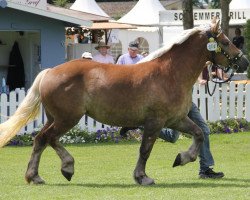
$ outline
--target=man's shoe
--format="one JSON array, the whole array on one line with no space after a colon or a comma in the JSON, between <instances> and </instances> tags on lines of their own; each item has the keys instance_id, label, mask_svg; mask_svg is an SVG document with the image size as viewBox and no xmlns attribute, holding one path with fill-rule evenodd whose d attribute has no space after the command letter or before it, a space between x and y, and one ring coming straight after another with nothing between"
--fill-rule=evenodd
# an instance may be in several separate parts
<instances>
[{"instance_id":1,"label":"man's shoe","mask_svg":"<svg viewBox=\"0 0 250 200\"><path fill-rule=\"evenodd\" d=\"M210 168L204 172L200 172L199 175L200 178L205 179L207 178L214 179L220 178L224 177L224 173L222 172L214 172L213 169Z\"/></svg>"}]
</instances>

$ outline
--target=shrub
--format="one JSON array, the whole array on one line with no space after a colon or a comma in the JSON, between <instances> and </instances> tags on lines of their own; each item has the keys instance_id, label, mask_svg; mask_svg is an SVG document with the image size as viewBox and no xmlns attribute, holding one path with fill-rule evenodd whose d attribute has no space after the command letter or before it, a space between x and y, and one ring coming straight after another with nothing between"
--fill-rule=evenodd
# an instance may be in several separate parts
<instances>
[{"instance_id":1,"label":"shrub","mask_svg":"<svg viewBox=\"0 0 250 200\"><path fill-rule=\"evenodd\" d=\"M226 119L228 120L223 120L215 122L208 122L208 124L210 128L211 134L226 133L235 133L239 132L248 131L250 130L250 123L248 122L244 119Z\"/></svg>"}]
</instances>

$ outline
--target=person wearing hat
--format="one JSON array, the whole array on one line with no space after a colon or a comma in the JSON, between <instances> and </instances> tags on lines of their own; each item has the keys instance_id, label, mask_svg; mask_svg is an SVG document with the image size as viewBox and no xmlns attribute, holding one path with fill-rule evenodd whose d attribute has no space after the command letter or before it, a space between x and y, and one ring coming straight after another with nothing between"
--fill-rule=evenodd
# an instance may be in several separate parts
<instances>
[{"instance_id":1,"label":"person wearing hat","mask_svg":"<svg viewBox=\"0 0 250 200\"><path fill-rule=\"evenodd\" d=\"M98 50L98 54L96 54L93 58L93 60L101 63L110 63L114 64L114 58L110 55L108 53L108 49L111 47L103 42L99 42L98 44L99 45L94 48L97 50Z\"/></svg>"},{"instance_id":2,"label":"person wearing hat","mask_svg":"<svg viewBox=\"0 0 250 200\"><path fill-rule=\"evenodd\" d=\"M128 53L121 55L118 59L116 64L124 65L131 64L135 64L144 58L142 55L138 54L139 52L139 44L135 41L133 41L129 43L128 49ZM127 137L127 131L135 129L137 129L137 127L122 127L120 130L120 135L123 137Z\"/></svg>"},{"instance_id":3,"label":"person wearing hat","mask_svg":"<svg viewBox=\"0 0 250 200\"><path fill-rule=\"evenodd\" d=\"M133 41L129 43L128 49L128 53L124 54L120 56L117 62L117 64L125 65L126 64L135 64L140 61L140 60L143 59L143 56L137 53L139 53L139 44L135 41Z\"/></svg>"},{"instance_id":4,"label":"person wearing hat","mask_svg":"<svg viewBox=\"0 0 250 200\"><path fill-rule=\"evenodd\" d=\"M84 59L87 59L92 60L93 58L91 53L89 52L84 52L81 57Z\"/></svg>"}]
</instances>

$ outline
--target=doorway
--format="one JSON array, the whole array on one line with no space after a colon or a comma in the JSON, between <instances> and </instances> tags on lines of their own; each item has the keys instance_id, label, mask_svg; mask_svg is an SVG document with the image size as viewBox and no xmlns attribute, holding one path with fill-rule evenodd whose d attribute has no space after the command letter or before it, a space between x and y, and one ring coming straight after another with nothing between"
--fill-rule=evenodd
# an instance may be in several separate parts
<instances>
[{"instance_id":1,"label":"doorway","mask_svg":"<svg viewBox=\"0 0 250 200\"><path fill-rule=\"evenodd\" d=\"M40 51L41 41L40 31L35 31L31 30L27 31L7 31L1 30L0 33L0 78L7 78L8 70L9 67L14 67L9 65L9 56L13 46L14 42L17 42L18 44L24 65L25 79L25 89L27 90L31 85L33 81L36 76L40 71L41 55Z\"/></svg>"}]
</instances>

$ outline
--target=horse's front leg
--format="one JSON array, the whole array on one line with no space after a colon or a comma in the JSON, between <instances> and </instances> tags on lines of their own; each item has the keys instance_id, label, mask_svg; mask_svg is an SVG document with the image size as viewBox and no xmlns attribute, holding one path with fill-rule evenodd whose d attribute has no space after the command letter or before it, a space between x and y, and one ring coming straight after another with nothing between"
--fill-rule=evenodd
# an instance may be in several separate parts
<instances>
[{"instance_id":1,"label":"horse's front leg","mask_svg":"<svg viewBox=\"0 0 250 200\"><path fill-rule=\"evenodd\" d=\"M136 167L134 171L134 178L136 182L137 183L141 185L149 185L154 184L154 180L147 176L145 172L146 163L148 158L149 158L151 151L156 140L162 127L158 123L150 122L146 124L145 123L144 133L142 137L142 140L140 148L139 157Z\"/></svg>"},{"instance_id":2,"label":"horse's front leg","mask_svg":"<svg viewBox=\"0 0 250 200\"><path fill-rule=\"evenodd\" d=\"M200 127L193 122L188 116L181 121L179 123L174 129L191 135L192 137L193 135L193 142L191 146L189 147L188 151L182 152L178 154L174 162L173 167L179 166L180 165L184 165L187 163L192 162L196 160L202 144L204 140L204 136L202 131Z\"/></svg>"}]
</instances>

